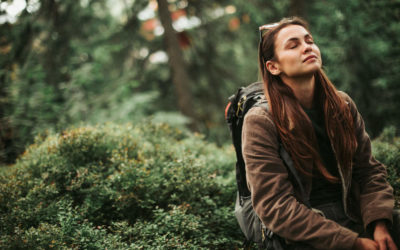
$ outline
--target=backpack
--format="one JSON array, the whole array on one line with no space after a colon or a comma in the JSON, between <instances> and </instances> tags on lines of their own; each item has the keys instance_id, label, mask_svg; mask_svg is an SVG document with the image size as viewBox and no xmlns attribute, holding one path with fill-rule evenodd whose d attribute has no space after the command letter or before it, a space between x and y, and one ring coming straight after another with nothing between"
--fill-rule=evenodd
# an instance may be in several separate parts
<instances>
[{"instance_id":1,"label":"backpack","mask_svg":"<svg viewBox=\"0 0 400 250\"><path fill-rule=\"evenodd\" d=\"M236 165L236 179L238 192L235 207L235 215L240 227L246 238L245 244L247 246L253 242L257 244L260 248L267 249L274 249L276 250L285 249L285 240L280 237L264 226L254 210L251 201L251 193L247 185L245 164L242 153L242 145L241 140L243 123L245 115L252 107L257 106L267 109L269 109L267 101L264 94L262 82L256 82L244 87L239 88L237 92L229 98L229 101L225 109L225 118L229 128L236 153L237 160ZM305 197L305 192L297 172L289 155L280 142L279 149L280 156L288 170L289 174L300 189L301 193ZM306 201L308 207L310 207Z\"/></svg>"}]
</instances>

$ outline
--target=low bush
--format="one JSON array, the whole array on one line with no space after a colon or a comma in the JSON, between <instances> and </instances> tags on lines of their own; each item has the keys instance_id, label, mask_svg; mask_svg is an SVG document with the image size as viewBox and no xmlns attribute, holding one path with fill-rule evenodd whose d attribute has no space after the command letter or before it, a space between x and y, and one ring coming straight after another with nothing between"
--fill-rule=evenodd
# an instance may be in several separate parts
<instances>
[{"instance_id":1,"label":"low bush","mask_svg":"<svg viewBox=\"0 0 400 250\"><path fill-rule=\"evenodd\" d=\"M145 122L140 125L126 125L122 126L110 124L94 127L75 128L44 138L38 137L21 158L9 171L3 171L0 180L0 208L1 214L0 249L53 248L97 249L146 248L237 248L244 240L233 214L234 200L236 191L233 168L235 157L231 147L221 148L207 142L199 135L195 135L164 125Z\"/></svg>"},{"instance_id":2,"label":"low bush","mask_svg":"<svg viewBox=\"0 0 400 250\"><path fill-rule=\"evenodd\" d=\"M394 193L396 201L396 207L400 209L400 137L396 137L396 129L393 127L387 127L378 138L373 141L373 153L377 160L383 163L387 166L388 180L394 189Z\"/></svg>"},{"instance_id":3,"label":"low bush","mask_svg":"<svg viewBox=\"0 0 400 250\"><path fill-rule=\"evenodd\" d=\"M37 138L15 165L0 173L0 249L127 249L239 249L244 238L234 217L233 212L236 190L234 171L235 156L232 146L220 147L206 141L199 135L176 129L164 124L154 124L148 121L137 125L122 125L108 124L95 127L74 128L61 133ZM400 138L395 137L394 129L388 129L372 143L376 158L387 165L390 182L395 190L400 190ZM398 206L399 192L396 196Z\"/></svg>"}]
</instances>

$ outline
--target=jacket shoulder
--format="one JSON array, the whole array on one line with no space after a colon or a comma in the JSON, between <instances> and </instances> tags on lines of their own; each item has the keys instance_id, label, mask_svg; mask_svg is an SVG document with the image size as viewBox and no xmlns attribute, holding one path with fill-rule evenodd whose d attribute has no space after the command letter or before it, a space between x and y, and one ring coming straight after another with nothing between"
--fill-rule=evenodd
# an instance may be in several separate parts
<instances>
[{"instance_id":1,"label":"jacket shoulder","mask_svg":"<svg viewBox=\"0 0 400 250\"><path fill-rule=\"evenodd\" d=\"M350 102L351 104L352 100L351 98L346 92L342 91L337 91L338 95L349 104Z\"/></svg>"},{"instance_id":2,"label":"jacket shoulder","mask_svg":"<svg viewBox=\"0 0 400 250\"><path fill-rule=\"evenodd\" d=\"M244 118L242 134L242 141L246 141L247 139L252 138L260 142L265 139L264 136L269 136L277 139L277 130L273 121L272 115L270 113L265 107L254 106L247 112Z\"/></svg>"},{"instance_id":3,"label":"jacket shoulder","mask_svg":"<svg viewBox=\"0 0 400 250\"><path fill-rule=\"evenodd\" d=\"M358 111L357 108L357 107L354 101L353 100L346 92L342 91L338 91L338 95L349 105L350 110L353 115L354 117Z\"/></svg>"},{"instance_id":4,"label":"jacket shoulder","mask_svg":"<svg viewBox=\"0 0 400 250\"><path fill-rule=\"evenodd\" d=\"M260 116L260 118L268 119L272 121L272 117L270 113L266 108L267 107L261 106L252 106L254 107L250 108L248 112L246 113L245 118L247 117L256 116Z\"/></svg>"},{"instance_id":5,"label":"jacket shoulder","mask_svg":"<svg viewBox=\"0 0 400 250\"><path fill-rule=\"evenodd\" d=\"M275 127L272 116L268 109L264 106L253 106L246 114L244 119L245 123L250 121L256 121L263 122L265 126L270 127Z\"/></svg>"},{"instance_id":6,"label":"jacket shoulder","mask_svg":"<svg viewBox=\"0 0 400 250\"><path fill-rule=\"evenodd\" d=\"M354 105L354 101L353 100L346 92L342 91L337 91L338 95L344 100L345 100L347 104L352 105Z\"/></svg>"}]
</instances>

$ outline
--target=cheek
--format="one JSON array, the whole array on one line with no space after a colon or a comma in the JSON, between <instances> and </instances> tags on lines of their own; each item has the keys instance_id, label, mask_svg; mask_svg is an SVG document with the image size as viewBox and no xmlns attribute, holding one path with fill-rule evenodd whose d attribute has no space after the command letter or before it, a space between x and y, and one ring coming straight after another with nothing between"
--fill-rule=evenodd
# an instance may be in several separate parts
<instances>
[{"instance_id":1,"label":"cheek","mask_svg":"<svg viewBox=\"0 0 400 250\"><path fill-rule=\"evenodd\" d=\"M301 61L299 58L299 56L294 54L295 53L291 53L284 59L286 59L284 65L283 64L283 69L288 75L292 75L293 73L297 72L299 67L301 67Z\"/></svg>"},{"instance_id":2,"label":"cheek","mask_svg":"<svg viewBox=\"0 0 400 250\"><path fill-rule=\"evenodd\" d=\"M322 57L319 49L316 45L316 49L315 50L320 60L320 63L322 67Z\"/></svg>"},{"instance_id":3,"label":"cheek","mask_svg":"<svg viewBox=\"0 0 400 250\"><path fill-rule=\"evenodd\" d=\"M298 55L295 55L297 54L290 51L281 54L280 61L282 65L293 66L293 64L297 63L299 59L298 60Z\"/></svg>"},{"instance_id":4,"label":"cheek","mask_svg":"<svg viewBox=\"0 0 400 250\"><path fill-rule=\"evenodd\" d=\"M318 46L314 45L314 50L320 57L321 55L321 54Z\"/></svg>"}]
</instances>

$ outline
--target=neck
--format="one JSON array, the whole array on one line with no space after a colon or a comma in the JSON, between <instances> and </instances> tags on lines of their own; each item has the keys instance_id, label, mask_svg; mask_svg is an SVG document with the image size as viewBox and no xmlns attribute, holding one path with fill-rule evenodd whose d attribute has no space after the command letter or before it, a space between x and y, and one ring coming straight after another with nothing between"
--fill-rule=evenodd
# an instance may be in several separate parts
<instances>
[{"instance_id":1,"label":"neck","mask_svg":"<svg viewBox=\"0 0 400 250\"><path fill-rule=\"evenodd\" d=\"M294 93L294 94L300 103L303 107L309 109L313 107L314 94L315 86L315 79L314 75L310 75L312 76L305 76L293 78L291 77L287 77L281 76L283 82L290 86Z\"/></svg>"}]
</instances>

